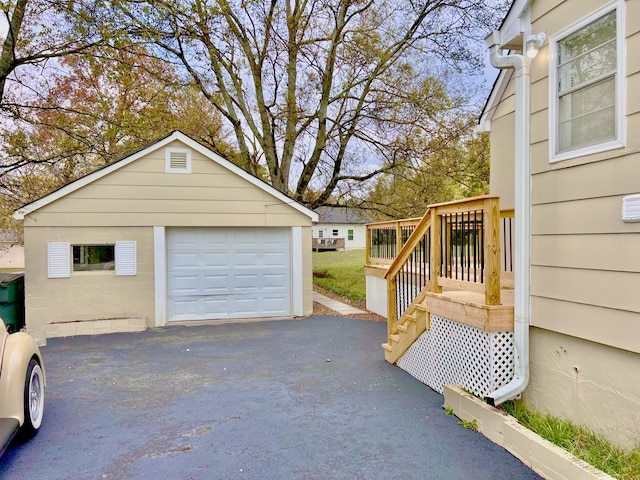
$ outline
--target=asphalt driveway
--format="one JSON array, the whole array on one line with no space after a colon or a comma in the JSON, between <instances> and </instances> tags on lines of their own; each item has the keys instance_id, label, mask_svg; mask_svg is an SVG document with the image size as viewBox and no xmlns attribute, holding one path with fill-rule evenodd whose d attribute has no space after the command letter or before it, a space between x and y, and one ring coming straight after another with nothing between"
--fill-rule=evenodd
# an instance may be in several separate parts
<instances>
[{"instance_id":1,"label":"asphalt driveway","mask_svg":"<svg viewBox=\"0 0 640 480\"><path fill-rule=\"evenodd\" d=\"M443 397L385 361L380 345L385 339L387 324L339 317L316 316L303 320L188 327L169 327L140 333L54 339L43 349L48 383L44 423L41 431L32 441L11 447L0 460L0 478L6 480L73 479L403 479L527 479L540 478L510 454L472 430L466 430L442 410Z\"/></svg>"}]
</instances>

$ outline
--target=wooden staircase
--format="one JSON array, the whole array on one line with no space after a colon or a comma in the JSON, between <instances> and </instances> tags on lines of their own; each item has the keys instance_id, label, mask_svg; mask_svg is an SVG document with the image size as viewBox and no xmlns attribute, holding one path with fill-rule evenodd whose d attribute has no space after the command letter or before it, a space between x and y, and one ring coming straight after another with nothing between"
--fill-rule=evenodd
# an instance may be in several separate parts
<instances>
[{"instance_id":1,"label":"wooden staircase","mask_svg":"<svg viewBox=\"0 0 640 480\"><path fill-rule=\"evenodd\" d=\"M469 292L482 297L480 304L457 300L453 302L456 306L447 309L448 314L466 318L470 309L481 314L472 320L483 325L493 316L499 315L501 282L501 215L498 196L484 196L429 206L425 214L415 225L405 242L401 243L404 233L398 224L395 243L401 247L389 266L384 277L387 283L388 341L382 345L387 362L396 363L413 343L430 327L430 312L439 312L443 298L443 289Z\"/></svg>"},{"instance_id":2,"label":"wooden staircase","mask_svg":"<svg viewBox=\"0 0 640 480\"><path fill-rule=\"evenodd\" d=\"M381 344L385 354L385 359L390 363L395 364L412 344L416 341L425 330L429 328L430 317L425 303L426 299L424 295L420 295L412 304L402 316L397 325L397 333L389 334L389 342Z\"/></svg>"}]
</instances>

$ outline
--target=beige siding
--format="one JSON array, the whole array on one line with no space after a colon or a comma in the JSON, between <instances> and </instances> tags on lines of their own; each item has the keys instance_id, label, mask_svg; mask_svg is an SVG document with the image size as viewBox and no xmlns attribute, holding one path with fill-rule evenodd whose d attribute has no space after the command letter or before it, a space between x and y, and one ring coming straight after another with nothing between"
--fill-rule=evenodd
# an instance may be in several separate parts
<instances>
[{"instance_id":1,"label":"beige siding","mask_svg":"<svg viewBox=\"0 0 640 480\"><path fill-rule=\"evenodd\" d=\"M148 227L113 227L108 229L55 227L25 228L24 243L27 254L25 267L26 311L27 330L39 336L46 331L48 337L55 336L47 325L60 323L107 319L144 318L147 326L153 325L154 311L153 229ZM135 240L137 244L137 276L115 276L115 271L71 272L71 278L47 279L47 243L64 241L72 244L112 244L122 240Z\"/></svg>"},{"instance_id":2,"label":"beige siding","mask_svg":"<svg viewBox=\"0 0 640 480\"><path fill-rule=\"evenodd\" d=\"M490 135L491 151L490 186L490 194L500 196L500 209L510 209L514 208L514 188L515 184L514 175L514 115L512 114L507 116L492 120L492 130Z\"/></svg>"},{"instance_id":3,"label":"beige siding","mask_svg":"<svg viewBox=\"0 0 640 480\"><path fill-rule=\"evenodd\" d=\"M621 219L622 198L626 195L640 193L640 58L640 1L626 1L626 119L627 137L623 148L553 163L549 162L549 132L555 128L549 124L549 47L547 42L531 65L531 147L532 193L531 298L532 322L530 348L531 381L524 393L524 400L534 407L588 426L618 444L629 448L640 441L640 386L637 373L640 366L640 272L640 223L624 223ZM533 0L531 8L532 32L546 32L547 38L607 4L610 0ZM504 96L492 120L491 146L492 156L491 193L503 194L514 181L492 171L497 166L505 171L505 144L512 148L513 128L504 124L508 117L513 124L513 106L513 97L509 94Z\"/></svg>"},{"instance_id":4,"label":"beige siding","mask_svg":"<svg viewBox=\"0 0 640 480\"><path fill-rule=\"evenodd\" d=\"M532 64L532 115L531 119L532 163L532 285L533 324L544 328L630 350L640 353L640 343L632 339L640 337L640 304L635 293L640 289L640 265L634 254L640 235L640 225L621 222L622 196L640 192L640 156L637 152L640 136L633 133L640 124L637 120L640 100L637 55L627 54L627 148L549 164L548 135L553 126L548 123L548 92L549 53L546 45ZM599 0L578 1L536 0L532 5L533 31L552 35L591 13L609 1ZM637 21L627 23L627 53L640 44L636 33L640 26ZM639 2L626 2L628 18L639 18L632 15Z\"/></svg>"},{"instance_id":5,"label":"beige siding","mask_svg":"<svg viewBox=\"0 0 640 480\"><path fill-rule=\"evenodd\" d=\"M30 214L25 220L25 225L52 226L64 225L71 226L109 226L113 225L142 226L164 225L171 226L279 226L310 225L310 218L242 178L192 150L192 174L164 174L164 147L148 155ZM169 147L184 147L178 142L169 145Z\"/></svg>"}]
</instances>

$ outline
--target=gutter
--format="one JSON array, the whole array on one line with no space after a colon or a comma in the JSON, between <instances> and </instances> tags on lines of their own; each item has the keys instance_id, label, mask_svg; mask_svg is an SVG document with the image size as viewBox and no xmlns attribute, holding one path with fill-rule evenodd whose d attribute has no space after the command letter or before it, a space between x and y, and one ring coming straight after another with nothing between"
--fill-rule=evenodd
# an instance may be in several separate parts
<instances>
[{"instance_id":1,"label":"gutter","mask_svg":"<svg viewBox=\"0 0 640 480\"><path fill-rule=\"evenodd\" d=\"M530 117L530 59L523 55L517 54L503 55L501 45L501 35L499 31L495 31L484 40L490 51L490 59L493 66L499 69L515 68L516 85L515 96L515 230L515 253L514 344L515 375L513 380L488 395L485 399L490 405L498 405L519 395L525 390L529 382L529 333L531 305L530 296L530 266L531 250L530 235L531 229L530 220L531 216Z\"/></svg>"}]
</instances>

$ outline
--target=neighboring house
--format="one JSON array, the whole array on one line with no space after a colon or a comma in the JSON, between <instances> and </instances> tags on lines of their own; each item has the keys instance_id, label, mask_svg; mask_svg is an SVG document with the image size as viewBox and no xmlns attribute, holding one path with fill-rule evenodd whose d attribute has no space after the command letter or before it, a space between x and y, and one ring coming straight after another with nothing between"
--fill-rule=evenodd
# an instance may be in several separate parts
<instances>
[{"instance_id":1,"label":"neighboring house","mask_svg":"<svg viewBox=\"0 0 640 480\"><path fill-rule=\"evenodd\" d=\"M294 317L312 314L311 225L318 215L179 132L175 132L150 146L84 177L18 210L14 217L24 220L26 311L26 329L41 341L50 337L135 330L178 322L227 319Z\"/></svg>"},{"instance_id":2,"label":"neighboring house","mask_svg":"<svg viewBox=\"0 0 640 480\"><path fill-rule=\"evenodd\" d=\"M367 259L367 304L388 300L375 307L388 313L390 338L384 345L386 358L437 390L454 382L496 404L521 396L533 408L582 424L627 449L640 444L640 227L640 60L640 1L632 0L515 0L500 29L487 38L493 64L501 70L480 120L482 129L491 133L491 196L432 206L421 221L408 226L414 232L405 243L385 232L386 225L370 225L371 252Z\"/></svg>"},{"instance_id":3,"label":"neighboring house","mask_svg":"<svg viewBox=\"0 0 640 480\"><path fill-rule=\"evenodd\" d=\"M347 251L361 249L365 249L366 243L366 224L371 222L369 215L361 209L348 207L320 207L315 210L319 217L318 222L312 229L313 233L313 248L317 250L343 250Z\"/></svg>"},{"instance_id":4,"label":"neighboring house","mask_svg":"<svg viewBox=\"0 0 640 480\"><path fill-rule=\"evenodd\" d=\"M24 249L15 236L4 232L0 232L0 269L14 269L19 270L24 268Z\"/></svg>"}]
</instances>

